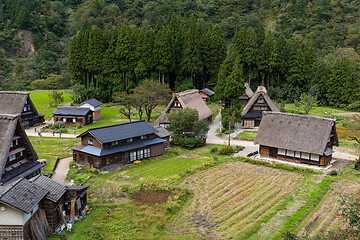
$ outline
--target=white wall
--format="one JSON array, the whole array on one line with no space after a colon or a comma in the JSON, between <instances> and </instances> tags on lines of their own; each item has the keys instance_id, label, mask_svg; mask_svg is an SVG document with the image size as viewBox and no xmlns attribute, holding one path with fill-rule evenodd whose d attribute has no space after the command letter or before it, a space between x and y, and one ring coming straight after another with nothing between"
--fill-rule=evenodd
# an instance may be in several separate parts
<instances>
[{"instance_id":1,"label":"white wall","mask_svg":"<svg viewBox=\"0 0 360 240\"><path fill-rule=\"evenodd\" d=\"M91 105L87 103L85 103L81 105L78 107L83 108L89 108L93 111L94 111L94 107Z\"/></svg>"},{"instance_id":2,"label":"white wall","mask_svg":"<svg viewBox=\"0 0 360 240\"><path fill-rule=\"evenodd\" d=\"M0 225L23 225L35 214L38 209L38 205L35 206L33 210L33 213L26 214L16 209L15 209L3 204L0 204ZM3 207L5 208L5 211L1 211L2 206Z\"/></svg>"}]
</instances>

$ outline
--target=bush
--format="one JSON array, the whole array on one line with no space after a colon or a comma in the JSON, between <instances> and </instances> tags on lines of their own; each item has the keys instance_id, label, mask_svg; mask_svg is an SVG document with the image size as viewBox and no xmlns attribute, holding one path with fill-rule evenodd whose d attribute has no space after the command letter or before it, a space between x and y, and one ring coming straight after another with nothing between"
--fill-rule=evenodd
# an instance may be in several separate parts
<instances>
[{"instance_id":1,"label":"bush","mask_svg":"<svg viewBox=\"0 0 360 240\"><path fill-rule=\"evenodd\" d=\"M330 172L330 176L337 176L338 174L339 173L335 170L331 170Z\"/></svg>"},{"instance_id":2,"label":"bush","mask_svg":"<svg viewBox=\"0 0 360 240\"><path fill-rule=\"evenodd\" d=\"M347 106L347 109L350 111L354 111L359 112L360 110L360 101L355 101L357 102L352 103Z\"/></svg>"},{"instance_id":3,"label":"bush","mask_svg":"<svg viewBox=\"0 0 360 240\"><path fill-rule=\"evenodd\" d=\"M178 140L178 144L183 147L190 149L204 146L206 142L206 139L192 138L182 138Z\"/></svg>"},{"instance_id":4,"label":"bush","mask_svg":"<svg viewBox=\"0 0 360 240\"><path fill-rule=\"evenodd\" d=\"M215 146L216 147L212 147L210 151L210 153L214 153L218 152L218 148Z\"/></svg>"},{"instance_id":5,"label":"bush","mask_svg":"<svg viewBox=\"0 0 360 240\"><path fill-rule=\"evenodd\" d=\"M235 153L235 148L231 146L227 146L219 150L219 154L222 155L230 155L234 153Z\"/></svg>"}]
</instances>

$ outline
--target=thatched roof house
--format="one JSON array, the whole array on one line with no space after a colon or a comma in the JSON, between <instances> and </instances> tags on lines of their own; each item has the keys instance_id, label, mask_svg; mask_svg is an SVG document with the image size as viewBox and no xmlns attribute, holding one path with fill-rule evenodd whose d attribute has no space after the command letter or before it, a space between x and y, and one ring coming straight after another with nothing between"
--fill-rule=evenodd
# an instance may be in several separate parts
<instances>
[{"instance_id":1,"label":"thatched roof house","mask_svg":"<svg viewBox=\"0 0 360 240\"><path fill-rule=\"evenodd\" d=\"M206 104L201 97L197 89L194 89L172 94L174 95L171 100L161 115L154 121L153 126L160 126L165 127L169 126L170 122L168 120L167 115L171 110L175 109L177 110L187 108L196 109L199 114L199 120L205 120L210 121L213 113Z\"/></svg>"},{"instance_id":2,"label":"thatched roof house","mask_svg":"<svg viewBox=\"0 0 360 240\"><path fill-rule=\"evenodd\" d=\"M45 115L39 114L30 97L30 93L18 92L6 92L0 91L0 113L3 114L17 115L21 115L21 120L24 127L30 127L38 123L43 123Z\"/></svg>"},{"instance_id":3,"label":"thatched roof house","mask_svg":"<svg viewBox=\"0 0 360 240\"><path fill-rule=\"evenodd\" d=\"M254 143L260 145L260 156L271 157L296 162L313 164L321 166L325 166L329 164L331 160L333 151L332 148L339 145L336 129L336 124L335 120L326 118L308 116L275 112L263 112L263 117Z\"/></svg>"},{"instance_id":4,"label":"thatched roof house","mask_svg":"<svg viewBox=\"0 0 360 240\"><path fill-rule=\"evenodd\" d=\"M265 111L269 111L280 112L278 108L273 102L268 95L267 92L266 88L262 86L259 86L255 92L248 101L244 108L243 109L241 114L242 122L242 126L245 127L258 127L262 118L262 113Z\"/></svg>"},{"instance_id":5,"label":"thatched roof house","mask_svg":"<svg viewBox=\"0 0 360 240\"><path fill-rule=\"evenodd\" d=\"M239 97L240 103L241 104L245 106L254 93L250 87L248 83L245 83L245 90L243 95Z\"/></svg>"},{"instance_id":6,"label":"thatched roof house","mask_svg":"<svg viewBox=\"0 0 360 240\"><path fill-rule=\"evenodd\" d=\"M39 173L41 168L44 165L36 161L38 157L31 144L20 122L20 116L0 114L0 184L4 185L19 179L25 177L25 178L33 176Z\"/></svg>"}]
</instances>

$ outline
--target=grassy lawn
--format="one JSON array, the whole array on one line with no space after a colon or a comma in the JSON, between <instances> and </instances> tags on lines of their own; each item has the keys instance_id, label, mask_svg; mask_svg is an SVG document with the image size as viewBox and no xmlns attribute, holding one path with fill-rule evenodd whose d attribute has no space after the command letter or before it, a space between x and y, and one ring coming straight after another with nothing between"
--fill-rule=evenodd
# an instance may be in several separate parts
<instances>
[{"instance_id":1,"label":"grassy lawn","mask_svg":"<svg viewBox=\"0 0 360 240\"><path fill-rule=\"evenodd\" d=\"M44 114L46 115L46 119L50 119L51 113L56 109L50 107L49 104L51 100L49 96L48 95L53 90L37 90L35 91L29 91L31 100L32 100L39 113ZM72 100L68 91L66 90L60 90L64 92L63 96L64 98L64 103L72 102Z\"/></svg>"},{"instance_id":2,"label":"grassy lawn","mask_svg":"<svg viewBox=\"0 0 360 240\"><path fill-rule=\"evenodd\" d=\"M318 106L320 107L316 107L312 109L311 109L310 113L317 115L321 115L323 116L330 115L336 113L349 113L348 111L340 109L338 109L330 107L326 107ZM288 109L296 111L300 113L305 113L300 109L299 109L294 105L296 104L286 104L285 110L286 109Z\"/></svg>"},{"instance_id":3,"label":"grassy lawn","mask_svg":"<svg viewBox=\"0 0 360 240\"><path fill-rule=\"evenodd\" d=\"M43 173L46 174L51 173L55 163L57 157L62 158L68 157L72 156L72 150L69 149L69 147L74 146L80 144L80 139L63 138L59 139L60 138L33 137L29 137L32 144L40 159L47 159L47 165L43 169Z\"/></svg>"},{"instance_id":4,"label":"grassy lawn","mask_svg":"<svg viewBox=\"0 0 360 240\"><path fill-rule=\"evenodd\" d=\"M235 137L240 138L255 139L257 132L255 131L244 131L240 133Z\"/></svg>"}]
</instances>

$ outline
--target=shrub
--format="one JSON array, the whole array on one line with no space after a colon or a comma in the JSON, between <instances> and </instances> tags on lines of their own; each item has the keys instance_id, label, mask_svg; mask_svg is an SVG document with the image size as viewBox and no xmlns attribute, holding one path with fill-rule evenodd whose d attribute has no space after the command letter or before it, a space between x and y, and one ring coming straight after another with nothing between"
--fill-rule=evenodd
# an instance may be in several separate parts
<instances>
[{"instance_id":1,"label":"shrub","mask_svg":"<svg viewBox=\"0 0 360 240\"><path fill-rule=\"evenodd\" d=\"M190 149L204 146L206 142L206 140L205 139L193 138L182 138L178 140L179 145L186 148Z\"/></svg>"},{"instance_id":2,"label":"shrub","mask_svg":"<svg viewBox=\"0 0 360 240\"><path fill-rule=\"evenodd\" d=\"M347 109L350 111L354 111L359 112L360 110L360 101L355 101L357 102L352 103L347 106Z\"/></svg>"},{"instance_id":3,"label":"shrub","mask_svg":"<svg viewBox=\"0 0 360 240\"><path fill-rule=\"evenodd\" d=\"M235 148L231 146L227 146L225 147L220 149L219 152L220 155L230 155L234 153L235 153Z\"/></svg>"},{"instance_id":4,"label":"shrub","mask_svg":"<svg viewBox=\"0 0 360 240\"><path fill-rule=\"evenodd\" d=\"M330 176L337 176L338 174L339 173L335 170L331 170L330 172Z\"/></svg>"},{"instance_id":5,"label":"shrub","mask_svg":"<svg viewBox=\"0 0 360 240\"><path fill-rule=\"evenodd\" d=\"M215 146L216 147L212 147L210 151L210 153L214 153L218 152L218 148Z\"/></svg>"}]
</instances>

